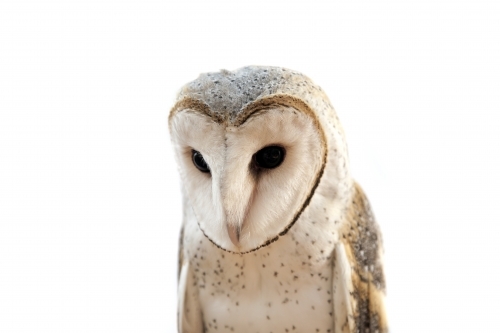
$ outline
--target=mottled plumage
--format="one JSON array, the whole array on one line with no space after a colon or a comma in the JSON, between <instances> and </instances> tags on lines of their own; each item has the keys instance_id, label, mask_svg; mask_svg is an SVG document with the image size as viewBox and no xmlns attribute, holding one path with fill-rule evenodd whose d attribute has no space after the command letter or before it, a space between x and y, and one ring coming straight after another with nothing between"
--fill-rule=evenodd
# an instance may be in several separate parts
<instances>
[{"instance_id":1,"label":"mottled plumage","mask_svg":"<svg viewBox=\"0 0 500 333\"><path fill-rule=\"evenodd\" d=\"M183 184L184 214L179 253L179 332L205 332L387 332L384 305L385 283L381 259L382 251L381 235L363 191L350 176L346 143L343 131L334 110L324 92L307 77L297 72L282 68L253 66L236 70L205 74L182 88L169 117L169 126ZM269 147L282 153L279 166L263 165L258 156Z\"/></svg>"}]
</instances>

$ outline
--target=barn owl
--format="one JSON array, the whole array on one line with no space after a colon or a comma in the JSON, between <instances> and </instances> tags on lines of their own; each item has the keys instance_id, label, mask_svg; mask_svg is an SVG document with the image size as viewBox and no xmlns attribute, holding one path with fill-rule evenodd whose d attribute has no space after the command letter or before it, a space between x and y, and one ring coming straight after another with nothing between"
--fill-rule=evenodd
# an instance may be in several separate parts
<instances>
[{"instance_id":1,"label":"barn owl","mask_svg":"<svg viewBox=\"0 0 500 333\"><path fill-rule=\"evenodd\" d=\"M221 332L257 333L298 332L356 332L363 333L388 332L384 306L385 282L383 271L381 235L368 201L361 188L351 177L344 133L334 110L324 92L307 77L295 71L277 67L250 66L237 70L203 74L182 88L169 115L169 128L182 184L184 215L179 245L178 328L181 333Z\"/></svg>"}]
</instances>

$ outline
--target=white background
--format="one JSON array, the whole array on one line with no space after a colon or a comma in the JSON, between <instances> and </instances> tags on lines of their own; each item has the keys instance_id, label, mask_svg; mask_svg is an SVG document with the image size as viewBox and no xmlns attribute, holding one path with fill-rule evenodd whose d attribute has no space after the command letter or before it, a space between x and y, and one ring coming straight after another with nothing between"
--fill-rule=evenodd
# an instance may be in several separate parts
<instances>
[{"instance_id":1,"label":"white background","mask_svg":"<svg viewBox=\"0 0 500 333\"><path fill-rule=\"evenodd\" d=\"M249 64L282 66L302 71L325 89L336 109L347 133L353 174L368 194L384 234L389 316L392 332L492 332L498 330L500 287L500 212L500 153L500 3L496 1L305 1L298 3L267 1L183 1L119 0L41 1L3 0L0 5L0 332L175 332L177 241L181 218L180 186L167 132L167 115L179 88L202 72L233 69Z\"/></svg>"}]
</instances>

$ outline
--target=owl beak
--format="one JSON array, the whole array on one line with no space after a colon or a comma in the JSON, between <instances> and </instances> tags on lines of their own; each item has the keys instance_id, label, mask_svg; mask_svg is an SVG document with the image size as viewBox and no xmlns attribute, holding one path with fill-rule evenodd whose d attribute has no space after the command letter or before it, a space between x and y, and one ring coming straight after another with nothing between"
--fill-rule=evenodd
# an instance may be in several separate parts
<instances>
[{"instance_id":1,"label":"owl beak","mask_svg":"<svg viewBox=\"0 0 500 333\"><path fill-rule=\"evenodd\" d=\"M226 226L228 235L231 241L235 247L240 248L242 235L247 221L247 217L249 209L253 200L253 189L252 187L250 193L244 196L246 200L237 201L232 203L234 206L235 203L238 209L228 210L227 209L225 213L226 217ZM231 203L228 203L227 202L227 206L231 206ZM244 202L246 201L246 205Z\"/></svg>"},{"instance_id":2,"label":"owl beak","mask_svg":"<svg viewBox=\"0 0 500 333\"><path fill-rule=\"evenodd\" d=\"M249 208L253 199L252 192L247 195L243 195L242 200L235 200L237 201L227 200L230 202L225 202L225 207L234 207L233 209L225 208L225 222L228 235L230 240L236 248L241 248L241 241L244 235L243 231L246 223ZM232 195L228 195L228 197L233 199L237 196L234 194ZM240 196L244 194L239 191Z\"/></svg>"},{"instance_id":3,"label":"owl beak","mask_svg":"<svg viewBox=\"0 0 500 333\"><path fill-rule=\"evenodd\" d=\"M233 245L237 248L241 248L245 238L245 224L249 210L252 204L254 193L256 189L255 181L247 168L249 157L244 155L239 155L235 153L236 158L228 158L231 162L223 170L219 177L216 189L220 192L220 200L223 216L223 222L226 226L228 236Z\"/></svg>"},{"instance_id":4,"label":"owl beak","mask_svg":"<svg viewBox=\"0 0 500 333\"><path fill-rule=\"evenodd\" d=\"M239 225L235 225L228 223L227 226L227 231L230 239L233 244L237 247L241 246L240 245L240 235L241 229Z\"/></svg>"},{"instance_id":5,"label":"owl beak","mask_svg":"<svg viewBox=\"0 0 500 333\"><path fill-rule=\"evenodd\" d=\"M247 219L248 210L251 203L253 199L253 194L252 194L249 201L248 205L240 213L240 214L226 220L226 226L229 238L235 247L239 248L241 245L241 241L242 231L246 225ZM226 213L226 217L232 215Z\"/></svg>"}]
</instances>

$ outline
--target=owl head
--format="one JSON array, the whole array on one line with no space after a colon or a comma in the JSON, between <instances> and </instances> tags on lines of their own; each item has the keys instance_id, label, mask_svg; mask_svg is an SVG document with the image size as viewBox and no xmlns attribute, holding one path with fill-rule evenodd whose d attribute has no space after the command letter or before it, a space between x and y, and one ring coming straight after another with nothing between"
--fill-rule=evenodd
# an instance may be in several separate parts
<instances>
[{"instance_id":1,"label":"owl head","mask_svg":"<svg viewBox=\"0 0 500 333\"><path fill-rule=\"evenodd\" d=\"M304 75L284 68L249 66L232 72L224 70L216 73L207 73L182 88L170 113L169 122L171 137L180 172L186 209L192 210L200 229L209 240L224 250L237 253L246 253L270 244L286 233L312 204L321 205L322 200L346 197L339 194L350 186L346 145L344 135L334 111L323 91Z\"/></svg>"}]
</instances>

